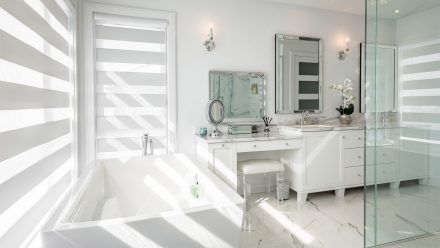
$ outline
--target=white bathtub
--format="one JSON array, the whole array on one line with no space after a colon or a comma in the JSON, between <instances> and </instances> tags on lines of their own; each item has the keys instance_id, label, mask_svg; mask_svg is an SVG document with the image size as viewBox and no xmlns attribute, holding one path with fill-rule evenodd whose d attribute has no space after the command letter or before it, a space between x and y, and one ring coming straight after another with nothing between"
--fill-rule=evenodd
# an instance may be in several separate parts
<instances>
[{"instance_id":1,"label":"white bathtub","mask_svg":"<svg viewBox=\"0 0 440 248\"><path fill-rule=\"evenodd\" d=\"M57 222L51 230L44 230L42 237L46 248L88 247L98 248L121 247L153 247L194 248L205 247L214 248L239 247L244 203L242 198L208 170L184 154L169 155L144 158L132 158L126 161L115 159L97 161L93 167L81 179L76 187L74 195ZM198 199L190 195L190 184L197 173L202 193Z\"/></svg>"}]
</instances>

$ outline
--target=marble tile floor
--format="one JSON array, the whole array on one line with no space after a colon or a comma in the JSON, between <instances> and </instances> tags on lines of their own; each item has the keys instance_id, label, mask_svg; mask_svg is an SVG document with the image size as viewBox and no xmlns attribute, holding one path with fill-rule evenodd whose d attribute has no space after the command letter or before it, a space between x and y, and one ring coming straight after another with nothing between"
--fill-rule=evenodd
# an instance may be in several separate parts
<instances>
[{"instance_id":1,"label":"marble tile floor","mask_svg":"<svg viewBox=\"0 0 440 248\"><path fill-rule=\"evenodd\" d=\"M360 248L364 247L364 188L347 189L345 197L341 198L336 197L333 191L310 194L306 205L298 210L296 206L296 196L291 190L290 199L280 204L275 199L274 193L268 198L264 194L252 194L252 200L253 204L249 212L250 230L243 232L241 248ZM437 211L440 207L440 188L408 182L403 184L398 191L389 189L388 185L383 185L378 188L377 201L378 210L377 235L378 243L381 244L428 233L437 233L440 229L440 216ZM367 196L367 227L373 224L373 217L370 213L373 209L373 196L369 190ZM425 247L423 246L403 246L407 243L403 243L398 246L390 246L394 248ZM412 240L407 244L416 244L417 240ZM371 234L367 233L367 238Z\"/></svg>"},{"instance_id":2,"label":"marble tile floor","mask_svg":"<svg viewBox=\"0 0 440 248\"><path fill-rule=\"evenodd\" d=\"M310 194L307 203L301 209L297 209L296 204L296 195L291 190L290 199L280 204L276 200L273 193L268 199L264 194L256 194L252 195L252 199L253 205L249 212L250 226L250 230L243 232L241 248L320 248L328 247L331 248L363 248L363 192L362 188L348 189L344 198L335 197L334 192L326 192Z\"/></svg>"},{"instance_id":3,"label":"marble tile floor","mask_svg":"<svg viewBox=\"0 0 440 248\"><path fill-rule=\"evenodd\" d=\"M436 235L429 236L408 241L393 245L383 246L383 248L439 248L440 246L440 234L436 234Z\"/></svg>"}]
</instances>

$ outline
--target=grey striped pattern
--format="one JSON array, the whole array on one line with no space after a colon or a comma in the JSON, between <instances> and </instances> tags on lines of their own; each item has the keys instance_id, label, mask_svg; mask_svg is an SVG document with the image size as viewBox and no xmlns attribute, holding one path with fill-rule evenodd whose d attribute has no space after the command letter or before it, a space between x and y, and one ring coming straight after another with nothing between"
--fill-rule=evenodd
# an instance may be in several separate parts
<instances>
[{"instance_id":1,"label":"grey striped pattern","mask_svg":"<svg viewBox=\"0 0 440 248\"><path fill-rule=\"evenodd\" d=\"M75 163L73 144L73 132L72 121L73 106L72 101L74 81L72 77L72 65L69 58L72 58L73 42L68 35L73 26L74 14L64 0L0 0L0 9L0 145L0 247L41 247L40 230L50 221L50 217L71 187Z\"/></svg>"},{"instance_id":2,"label":"grey striped pattern","mask_svg":"<svg viewBox=\"0 0 440 248\"><path fill-rule=\"evenodd\" d=\"M145 25L141 25L137 22L130 22L130 17L124 17L117 19L110 15L99 15L95 20L95 28L96 83L95 92L97 133L96 138L97 158L108 158L141 155L142 147L141 136L147 131L153 138L155 154L167 153L167 104L166 43L166 33L165 24L155 21L144 20Z\"/></svg>"},{"instance_id":3,"label":"grey striped pattern","mask_svg":"<svg viewBox=\"0 0 440 248\"><path fill-rule=\"evenodd\" d=\"M402 136L411 139L440 145L440 40L435 40L427 42L400 47L399 55L401 92L401 99L402 121L408 124L414 124L425 125L424 129L430 130L429 137L426 137L426 132L419 132L413 131L404 133L403 131Z\"/></svg>"}]
</instances>

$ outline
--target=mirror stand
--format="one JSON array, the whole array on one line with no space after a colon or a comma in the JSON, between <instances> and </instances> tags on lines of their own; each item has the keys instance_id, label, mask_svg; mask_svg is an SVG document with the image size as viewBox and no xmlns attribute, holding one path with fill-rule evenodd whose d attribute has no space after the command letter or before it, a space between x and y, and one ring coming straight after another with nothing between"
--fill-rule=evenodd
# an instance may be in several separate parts
<instances>
[{"instance_id":1,"label":"mirror stand","mask_svg":"<svg viewBox=\"0 0 440 248\"><path fill-rule=\"evenodd\" d=\"M211 137L218 137L222 136L222 132L219 130L217 126L219 125L215 124L214 125L214 129L210 134Z\"/></svg>"}]
</instances>

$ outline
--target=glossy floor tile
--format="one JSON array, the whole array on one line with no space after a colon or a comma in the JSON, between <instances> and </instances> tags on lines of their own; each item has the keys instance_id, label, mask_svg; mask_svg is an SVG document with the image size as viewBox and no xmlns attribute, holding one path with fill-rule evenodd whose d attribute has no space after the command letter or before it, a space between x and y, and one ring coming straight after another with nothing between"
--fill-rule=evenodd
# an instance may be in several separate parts
<instances>
[{"instance_id":1,"label":"glossy floor tile","mask_svg":"<svg viewBox=\"0 0 440 248\"><path fill-rule=\"evenodd\" d=\"M243 232L241 248L288 248L292 247L299 248L364 248L364 188L347 189L345 197L341 198L336 197L333 191L310 194L306 205L299 210L296 206L296 196L292 190L290 200L280 203L273 198L275 197L273 192L268 198L263 194L252 194L252 206L249 212L250 230ZM437 211L440 207L440 188L426 185L422 185L412 182L404 182L398 190L391 190L387 183L378 187L378 211L377 236L379 245L430 233L438 233L440 229L440 216ZM429 246L429 242L437 239L437 245L440 241L436 235L425 239L414 240L394 246L392 248L426 247L440 247L440 245L434 246ZM372 206L371 197L367 197L368 208ZM367 216L369 223L372 223L372 216ZM417 241L421 242L417 247Z\"/></svg>"}]
</instances>

